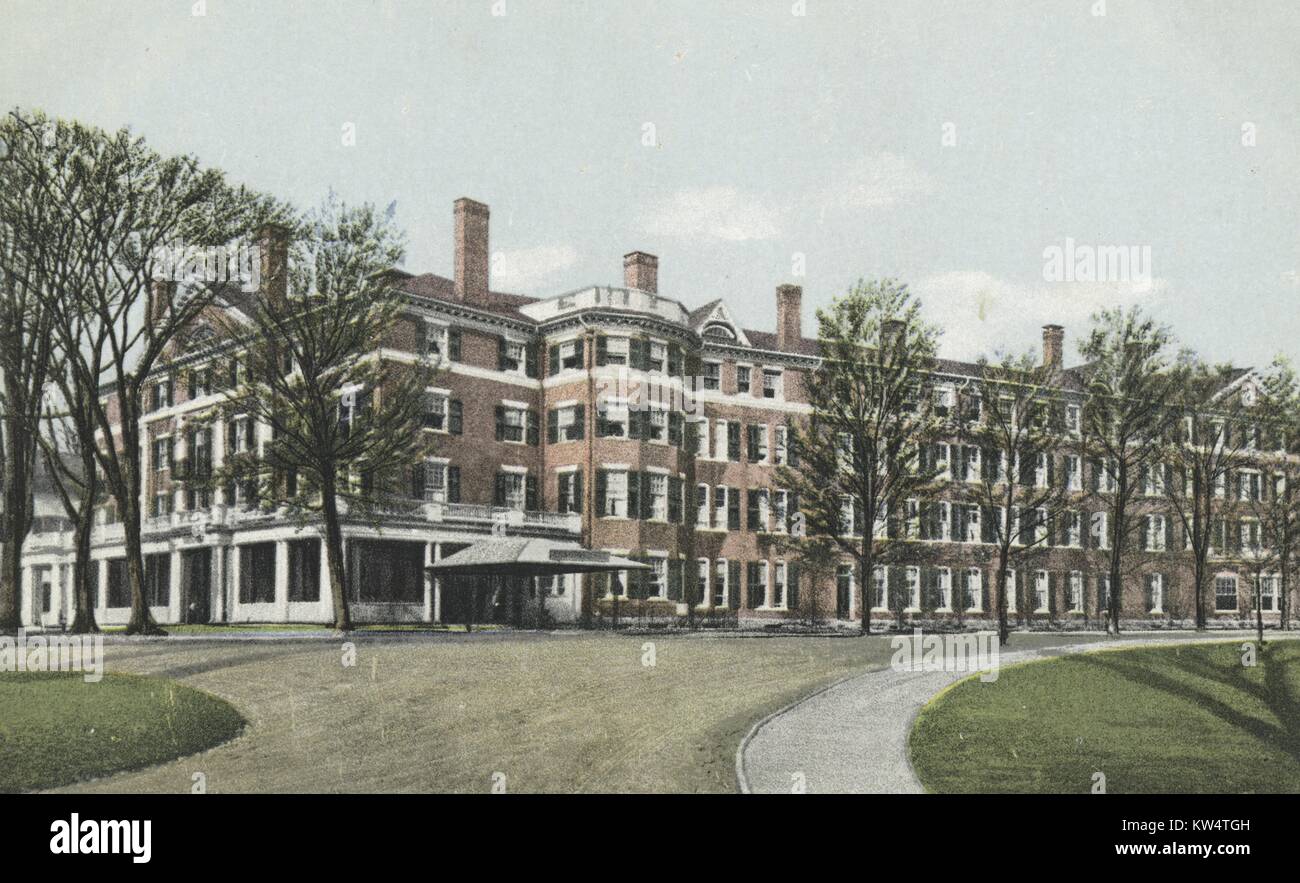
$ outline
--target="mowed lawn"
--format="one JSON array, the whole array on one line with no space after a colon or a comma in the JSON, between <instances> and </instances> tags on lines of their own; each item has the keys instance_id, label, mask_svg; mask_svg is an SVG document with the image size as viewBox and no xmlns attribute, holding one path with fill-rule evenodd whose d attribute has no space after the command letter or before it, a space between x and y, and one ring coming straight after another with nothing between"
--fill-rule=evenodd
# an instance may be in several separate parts
<instances>
[{"instance_id":1,"label":"mowed lawn","mask_svg":"<svg viewBox=\"0 0 1300 883\"><path fill-rule=\"evenodd\" d=\"M229 703L168 680L112 674L95 683L86 683L80 674L0 673L0 793L38 789L120 770L138 768L192 754L236 736L244 722Z\"/></svg>"},{"instance_id":2,"label":"mowed lawn","mask_svg":"<svg viewBox=\"0 0 1300 883\"><path fill-rule=\"evenodd\" d=\"M506 632L355 638L356 666L344 667L341 640L178 641L107 645L107 668L170 677L228 700L249 723L239 738L192 757L74 787L82 791L189 791L193 772L203 772L211 792L489 792L498 773L512 792L729 792L735 789L734 754L742 737L757 720L820 686L851 674L887 667L891 654L888 637L752 638L612 635L607 633L532 634ZM1078 637L1035 635L1015 638L1021 647L1077 643Z\"/></svg>"},{"instance_id":3,"label":"mowed lawn","mask_svg":"<svg viewBox=\"0 0 1300 883\"><path fill-rule=\"evenodd\" d=\"M909 740L913 764L926 789L938 792L989 792L1088 793L1096 772L1104 773L1107 793L1213 793L1300 792L1300 642L1271 642L1259 654L1254 667L1243 666L1241 641L1214 644L1099 652L1005 668L997 682L963 681L931 703L920 715Z\"/></svg>"}]
</instances>

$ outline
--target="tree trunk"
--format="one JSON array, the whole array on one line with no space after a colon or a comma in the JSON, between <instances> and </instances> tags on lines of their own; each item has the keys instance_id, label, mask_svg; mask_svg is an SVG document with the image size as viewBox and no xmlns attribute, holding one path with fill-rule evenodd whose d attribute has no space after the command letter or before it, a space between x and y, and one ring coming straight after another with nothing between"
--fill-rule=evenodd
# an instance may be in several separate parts
<instances>
[{"instance_id":1,"label":"tree trunk","mask_svg":"<svg viewBox=\"0 0 1300 883\"><path fill-rule=\"evenodd\" d=\"M91 539L94 511L93 503L94 495L93 484L89 484L89 489L82 494L81 507L75 520L74 545L75 555L73 572L74 590L74 614L70 628L70 632L82 634L99 632L94 613L94 570L91 559Z\"/></svg>"},{"instance_id":2,"label":"tree trunk","mask_svg":"<svg viewBox=\"0 0 1300 883\"><path fill-rule=\"evenodd\" d=\"M1264 642L1262 611L1262 574L1256 574L1255 580L1254 604L1256 612L1256 622L1258 643L1262 646Z\"/></svg>"},{"instance_id":3,"label":"tree trunk","mask_svg":"<svg viewBox=\"0 0 1300 883\"><path fill-rule=\"evenodd\" d=\"M124 530L127 578L131 596L131 615L125 632L131 635L144 634L166 634L153 620L144 596L144 575L141 528L141 518L138 503L126 513L124 520Z\"/></svg>"},{"instance_id":4,"label":"tree trunk","mask_svg":"<svg viewBox=\"0 0 1300 883\"><path fill-rule=\"evenodd\" d=\"M4 422L3 456L4 510L0 517L0 632L16 631L21 625L22 569L22 550L31 519L30 480L31 446L16 419L6 418Z\"/></svg>"},{"instance_id":5,"label":"tree trunk","mask_svg":"<svg viewBox=\"0 0 1300 883\"><path fill-rule=\"evenodd\" d=\"M323 482L322 495L322 508L326 537L325 537L331 594L335 615L335 628L343 632L352 631L352 624L346 592L346 585L342 535L335 488L332 476Z\"/></svg>"},{"instance_id":6,"label":"tree trunk","mask_svg":"<svg viewBox=\"0 0 1300 883\"><path fill-rule=\"evenodd\" d=\"M872 538L866 532L865 526L861 547L860 566L861 571L859 579L861 635L869 635L871 626L871 606L869 596L869 591L874 581L874 544Z\"/></svg>"},{"instance_id":7,"label":"tree trunk","mask_svg":"<svg viewBox=\"0 0 1300 883\"><path fill-rule=\"evenodd\" d=\"M999 561L995 583L996 604L998 621L999 646L1006 646L1009 642L1009 631L1006 587L1008 571L1008 563L1006 550L1002 549L999 554Z\"/></svg>"}]
</instances>

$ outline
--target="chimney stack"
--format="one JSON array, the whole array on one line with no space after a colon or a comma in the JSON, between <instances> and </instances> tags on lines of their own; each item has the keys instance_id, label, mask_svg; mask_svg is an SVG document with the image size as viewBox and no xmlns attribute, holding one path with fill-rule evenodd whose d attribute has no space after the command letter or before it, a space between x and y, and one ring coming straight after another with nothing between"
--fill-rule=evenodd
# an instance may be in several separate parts
<instances>
[{"instance_id":1,"label":"chimney stack","mask_svg":"<svg viewBox=\"0 0 1300 883\"><path fill-rule=\"evenodd\" d=\"M163 320L172 304L177 291L177 283L169 280L161 280L156 278L150 281L151 299L150 316L152 323L157 323Z\"/></svg>"},{"instance_id":2,"label":"chimney stack","mask_svg":"<svg viewBox=\"0 0 1300 883\"><path fill-rule=\"evenodd\" d=\"M454 204L455 242L455 259L454 286L456 298L463 302L481 302L486 300L489 289L489 206L467 198L459 198Z\"/></svg>"},{"instance_id":3,"label":"chimney stack","mask_svg":"<svg viewBox=\"0 0 1300 883\"><path fill-rule=\"evenodd\" d=\"M287 227L277 224L266 224L257 231L256 238L258 252L261 292L270 300L283 303L288 295L288 266L289 232Z\"/></svg>"},{"instance_id":4,"label":"chimney stack","mask_svg":"<svg viewBox=\"0 0 1300 883\"><path fill-rule=\"evenodd\" d=\"M639 290L654 294L658 292L657 280L658 276L658 257L638 250L624 255L624 269L625 287Z\"/></svg>"},{"instance_id":5,"label":"chimney stack","mask_svg":"<svg viewBox=\"0 0 1300 883\"><path fill-rule=\"evenodd\" d=\"M1064 330L1060 325L1049 324L1043 326L1043 367L1055 370L1061 370L1063 366L1063 352Z\"/></svg>"},{"instance_id":6,"label":"chimney stack","mask_svg":"<svg viewBox=\"0 0 1300 883\"><path fill-rule=\"evenodd\" d=\"M777 349L784 352L793 352L797 350L802 338L801 327L801 309L802 289L799 285L784 284L777 287L776 294Z\"/></svg>"}]
</instances>

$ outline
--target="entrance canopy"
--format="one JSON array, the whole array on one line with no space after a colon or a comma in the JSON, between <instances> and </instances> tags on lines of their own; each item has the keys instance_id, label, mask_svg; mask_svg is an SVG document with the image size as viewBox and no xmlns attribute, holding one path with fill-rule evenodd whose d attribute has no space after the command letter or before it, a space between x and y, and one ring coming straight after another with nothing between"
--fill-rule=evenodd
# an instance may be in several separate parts
<instances>
[{"instance_id":1,"label":"entrance canopy","mask_svg":"<svg viewBox=\"0 0 1300 883\"><path fill-rule=\"evenodd\" d=\"M603 573L627 570L648 570L651 566L603 551L586 549L576 544L538 538L510 537L494 537L476 543L426 568L435 575L494 576L548 576L579 573Z\"/></svg>"}]
</instances>

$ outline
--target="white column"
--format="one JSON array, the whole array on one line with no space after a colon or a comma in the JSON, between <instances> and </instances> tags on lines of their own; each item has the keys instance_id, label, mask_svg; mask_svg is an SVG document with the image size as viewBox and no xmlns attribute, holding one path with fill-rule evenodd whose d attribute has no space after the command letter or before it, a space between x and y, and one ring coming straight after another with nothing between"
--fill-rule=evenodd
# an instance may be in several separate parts
<instances>
[{"instance_id":1,"label":"white column","mask_svg":"<svg viewBox=\"0 0 1300 883\"><path fill-rule=\"evenodd\" d=\"M289 557L289 545L287 540L280 540L275 542L275 563L274 578L276 617L278 621L288 622L289 618L288 583Z\"/></svg>"},{"instance_id":2,"label":"white column","mask_svg":"<svg viewBox=\"0 0 1300 883\"><path fill-rule=\"evenodd\" d=\"M182 552L173 550L170 554L169 573L169 600L170 618L173 623L182 623L182 596L181 588L182 582Z\"/></svg>"},{"instance_id":3,"label":"white column","mask_svg":"<svg viewBox=\"0 0 1300 883\"><path fill-rule=\"evenodd\" d=\"M98 587L97 622L102 623L107 613L107 569L107 559L93 560L93 564L97 569L96 579Z\"/></svg>"},{"instance_id":4,"label":"white column","mask_svg":"<svg viewBox=\"0 0 1300 883\"><path fill-rule=\"evenodd\" d=\"M38 612L41 606L35 596L34 575L32 566L22 568L21 583L19 592L20 598L20 623L26 626L37 626L41 624Z\"/></svg>"},{"instance_id":5,"label":"white column","mask_svg":"<svg viewBox=\"0 0 1300 883\"><path fill-rule=\"evenodd\" d=\"M332 596L329 586L330 580L327 542L323 534L320 540L320 556L318 596L319 616L325 621L332 621L332 613L333 609Z\"/></svg>"},{"instance_id":6,"label":"white column","mask_svg":"<svg viewBox=\"0 0 1300 883\"><path fill-rule=\"evenodd\" d=\"M764 607L771 608L775 606L774 601L775 583L775 562L768 561L763 563L763 565L766 577L765 586Z\"/></svg>"},{"instance_id":7,"label":"white column","mask_svg":"<svg viewBox=\"0 0 1300 883\"><path fill-rule=\"evenodd\" d=\"M423 620L427 622L434 622L436 605L435 596L436 592L435 585L436 580L426 569L424 573L424 599ZM426 567L437 562L437 543L425 543L424 560Z\"/></svg>"},{"instance_id":8,"label":"white column","mask_svg":"<svg viewBox=\"0 0 1300 883\"><path fill-rule=\"evenodd\" d=\"M241 557L236 546L228 547L227 577L223 584L229 587L229 608L226 612L226 619L233 622L239 611L239 592ZM220 593L224 597L226 592Z\"/></svg>"}]
</instances>

